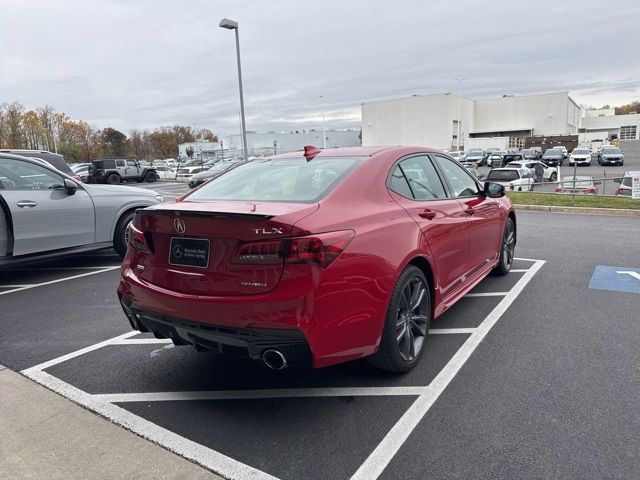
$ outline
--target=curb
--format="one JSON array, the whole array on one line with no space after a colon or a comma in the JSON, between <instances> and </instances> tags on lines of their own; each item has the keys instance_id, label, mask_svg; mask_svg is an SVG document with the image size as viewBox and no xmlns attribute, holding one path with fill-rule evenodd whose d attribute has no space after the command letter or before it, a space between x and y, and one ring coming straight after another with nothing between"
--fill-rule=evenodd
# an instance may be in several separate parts
<instances>
[{"instance_id":1,"label":"curb","mask_svg":"<svg viewBox=\"0 0 640 480\"><path fill-rule=\"evenodd\" d=\"M528 205L512 204L516 210L545 212L596 215L623 216L627 216L640 217L640 210L622 209L597 208L581 207L556 206L536 205Z\"/></svg>"}]
</instances>

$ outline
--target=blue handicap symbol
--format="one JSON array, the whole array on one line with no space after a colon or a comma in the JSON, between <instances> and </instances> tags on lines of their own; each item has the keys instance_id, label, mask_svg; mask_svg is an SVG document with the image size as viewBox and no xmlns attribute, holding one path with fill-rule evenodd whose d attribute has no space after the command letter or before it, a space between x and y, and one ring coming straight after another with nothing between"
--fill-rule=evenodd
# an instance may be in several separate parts
<instances>
[{"instance_id":1,"label":"blue handicap symbol","mask_svg":"<svg viewBox=\"0 0 640 480\"><path fill-rule=\"evenodd\" d=\"M609 266L605 266L597 265L593 273L588 288L612 291L616 291L634 293L640 293L640 268L636 268Z\"/></svg>"}]
</instances>

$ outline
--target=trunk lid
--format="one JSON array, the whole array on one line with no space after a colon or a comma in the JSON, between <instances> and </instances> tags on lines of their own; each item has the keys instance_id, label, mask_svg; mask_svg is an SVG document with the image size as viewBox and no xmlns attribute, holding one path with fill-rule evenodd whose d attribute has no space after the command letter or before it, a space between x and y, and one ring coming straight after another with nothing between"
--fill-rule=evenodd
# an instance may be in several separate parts
<instances>
[{"instance_id":1,"label":"trunk lid","mask_svg":"<svg viewBox=\"0 0 640 480\"><path fill-rule=\"evenodd\" d=\"M215 201L201 202L181 202L162 204L138 211L134 221L135 227L144 233L151 247L152 253L136 253L132 267L141 279L176 292L190 294L213 295L259 294L271 291L279 284L285 261L278 253L284 246L284 241L292 236L307 233L294 231L295 223L316 211L319 204L228 202ZM269 260L255 262L256 257Z\"/></svg>"}]
</instances>

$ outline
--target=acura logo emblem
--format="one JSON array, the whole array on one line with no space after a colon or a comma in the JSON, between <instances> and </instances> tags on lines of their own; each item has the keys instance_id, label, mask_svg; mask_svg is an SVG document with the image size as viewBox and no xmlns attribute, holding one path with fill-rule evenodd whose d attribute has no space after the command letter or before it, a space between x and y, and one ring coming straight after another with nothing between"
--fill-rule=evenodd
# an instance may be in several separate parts
<instances>
[{"instance_id":1,"label":"acura logo emblem","mask_svg":"<svg viewBox=\"0 0 640 480\"><path fill-rule=\"evenodd\" d=\"M184 221L180 218L176 218L174 221L174 226L175 230L179 233L184 233L186 229Z\"/></svg>"}]
</instances>

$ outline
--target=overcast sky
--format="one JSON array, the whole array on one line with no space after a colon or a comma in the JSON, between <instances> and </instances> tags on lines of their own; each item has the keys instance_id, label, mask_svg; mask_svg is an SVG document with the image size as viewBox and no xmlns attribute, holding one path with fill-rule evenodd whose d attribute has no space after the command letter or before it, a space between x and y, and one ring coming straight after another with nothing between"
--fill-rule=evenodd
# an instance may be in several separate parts
<instances>
[{"instance_id":1,"label":"overcast sky","mask_svg":"<svg viewBox=\"0 0 640 480\"><path fill-rule=\"evenodd\" d=\"M568 90L577 102L590 105L621 104L640 98L640 0L608 2L585 0L563 1L463 0L442 2L398 0L247 1L231 0L0 0L0 102L19 101L30 109L47 104L100 128L111 126L126 132L133 128L150 128L178 123L206 127L222 135L239 131L239 103L233 32L217 27L223 16L239 21L247 129L261 131L321 128L323 95L328 128L360 128L360 104L367 101L453 91L471 98Z\"/></svg>"}]
</instances>

